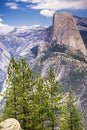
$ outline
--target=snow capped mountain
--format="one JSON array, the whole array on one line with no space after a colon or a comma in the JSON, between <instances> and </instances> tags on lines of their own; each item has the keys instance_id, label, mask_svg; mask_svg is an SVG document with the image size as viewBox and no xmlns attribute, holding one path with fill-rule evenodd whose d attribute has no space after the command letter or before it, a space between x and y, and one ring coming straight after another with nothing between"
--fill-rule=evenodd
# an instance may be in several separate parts
<instances>
[{"instance_id":1,"label":"snow capped mountain","mask_svg":"<svg viewBox=\"0 0 87 130\"><path fill-rule=\"evenodd\" d=\"M10 55L6 47L1 43L0 44L0 69L4 71L6 71L8 63L9 63Z\"/></svg>"},{"instance_id":2,"label":"snow capped mountain","mask_svg":"<svg viewBox=\"0 0 87 130\"><path fill-rule=\"evenodd\" d=\"M36 46L39 46L37 45L41 43L40 42L44 40L45 38L46 27L42 27L38 26L39 27L27 27L13 28L15 29L6 35L0 36L0 39L2 42L8 49L11 55L16 56L16 58L21 57L19 56L24 57L28 54L31 53L31 49Z\"/></svg>"},{"instance_id":3,"label":"snow capped mountain","mask_svg":"<svg viewBox=\"0 0 87 130\"><path fill-rule=\"evenodd\" d=\"M0 91L2 87L2 85L6 75L6 71L10 60L11 56L13 56L17 59L23 58L28 59L29 59L28 63L32 63L36 56L37 56L38 52L38 46L41 42L45 40L46 32L47 27L43 27L37 25L28 27L27 26L15 28L10 32L8 34L4 34L0 35L0 42L1 40L0 45Z\"/></svg>"},{"instance_id":4,"label":"snow capped mountain","mask_svg":"<svg viewBox=\"0 0 87 130\"><path fill-rule=\"evenodd\" d=\"M6 75L7 68L9 63L10 58L11 58L10 54L5 46L0 42L0 91L1 89Z\"/></svg>"}]
</instances>

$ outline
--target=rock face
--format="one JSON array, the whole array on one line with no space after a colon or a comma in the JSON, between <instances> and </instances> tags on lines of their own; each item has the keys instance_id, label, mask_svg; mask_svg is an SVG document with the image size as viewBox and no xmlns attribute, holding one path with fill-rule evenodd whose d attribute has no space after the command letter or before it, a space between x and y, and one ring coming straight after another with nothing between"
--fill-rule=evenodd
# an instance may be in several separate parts
<instances>
[{"instance_id":1,"label":"rock face","mask_svg":"<svg viewBox=\"0 0 87 130\"><path fill-rule=\"evenodd\" d=\"M13 118L8 118L10 119L7 119L4 121L0 123L0 130L22 130L18 121L17 120Z\"/></svg>"},{"instance_id":2,"label":"rock face","mask_svg":"<svg viewBox=\"0 0 87 130\"><path fill-rule=\"evenodd\" d=\"M17 60L21 58L25 58L27 61L27 58L29 58L28 63L31 64L32 64L33 60L36 58L38 51L38 46L41 42L45 40L45 36L47 27L44 27L40 26L36 27L32 26L33 27L22 27L14 28L14 30L5 35L0 35L0 92L1 92L3 88L3 84L5 79L7 70L11 56L14 56Z\"/></svg>"},{"instance_id":3,"label":"rock face","mask_svg":"<svg viewBox=\"0 0 87 130\"><path fill-rule=\"evenodd\" d=\"M82 110L84 117L84 121L86 125L86 130L87 130L87 64L86 49L79 32L77 28L76 24L72 15L67 13L55 13L54 16L53 24L52 28L50 28L51 33L49 33L49 40L43 43L43 46L41 43L39 47L40 52L34 64L33 68L35 72L41 74L41 76L46 77L50 68L53 68L54 71L57 79L58 79L59 83L64 87L65 92L66 92L71 88L74 92L76 96L78 103L79 108ZM79 51L84 55L79 54L81 53L76 53Z\"/></svg>"},{"instance_id":4,"label":"rock face","mask_svg":"<svg viewBox=\"0 0 87 130\"><path fill-rule=\"evenodd\" d=\"M1 51L0 60L0 81L1 85L0 86L2 89L2 85L5 78L6 72L2 72L6 69L7 70L8 63L12 54L16 59L24 58L27 59L28 63L30 63L35 73L39 73L42 76L46 77L48 72L50 68L54 68L53 69L59 82L63 85L65 92L67 92L69 88L73 88L72 89L76 95L79 106L83 112L86 126L86 130L87 130L87 69L86 50L86 49L84 45L85 42L86 48L87 46L87 26L86 19L75 17L76 21L76 23L72 15L68 13L55 13L54 16L53 24L52 26L48 28L44 28L42 27L29 29L29 28L24 29L22 28L17 28L13 30L13 31L6 35L1 35L0 38L1 43L0 44L0 53ZM79 26L80 34L76 25L76 24L77 22L78 28ZM79 50L80 51L82 55L79 54L77 50ZM6 128L7 129L0 129L3 130L11 130ZM83 42L81 36L83 37L84 42L83 44ZM33 65L32 62L30 62L33 61ZM4 124L3 127L5 126Z\"/></svg>"},{"instance_id":5,"label":"rock face","mask_svg":"<svg viewBox=\"0 0 87 130\"><path fill-rule=\"evenodd\" d=\"M60 13L56 13L54 14L53 25L52 37L52 41L55 41L59 44L65 45L72 49L78 50L81 51L85 56L87 53L86 48L81 37L75 21L73 16L71 14L64 12Z\"/></svg>"}]
</instances>

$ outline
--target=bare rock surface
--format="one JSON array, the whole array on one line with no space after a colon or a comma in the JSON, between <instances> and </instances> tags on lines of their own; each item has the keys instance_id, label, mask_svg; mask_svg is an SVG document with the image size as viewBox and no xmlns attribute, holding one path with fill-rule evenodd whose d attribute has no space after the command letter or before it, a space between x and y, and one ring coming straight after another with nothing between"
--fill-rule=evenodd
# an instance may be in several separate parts
<instances>
[{"instance_id":1,"label":"bare rock surface","mask_svg":"<svg viewBox=\"0 0 87 130\"><path fill-rule=\"evenodd\" d=\"M48 34L49 40L45 42L42 43L44 44L40 44L39 49L39 54L36 59L33 66L33 69L36 74L39 73L42 77L46 77L47 78L48 73L51 67L54 71L55 72L56 78L59 82L64 88L65 93L66 92L71 88L75 94L79 107L83 113L85 126L86 126L86 130L87 130L87 60L86 51L87 51L80 34L75 21L74 17L70 14L66 12L67 13L55 13L54 16L53 23L52 27L49 28ZM85 35L86 39L87 39L87 38ZM52 33L49 33L50 32Z\"/></svg>"},{"instance_id":2,"label":"bare rock surface","mask_svg":"<svg viewBox=\"0 0 87 130\"><path fill-rule=\"evenodd\" d=\"M54 15L53 24L52 39L52 40L57 42L59 44L65 45L71 48L71 49L80 50L85 56L87 53L87 51L83 41L80 34L75 21L74 16L73 18L72 14L66 12L63 12L59 13L55 13Z\"/></svg>"},{"instance_id":3,"label":"bare rock surface","mask_svg":"<svg viewBox=\"0 0 87 130\"><path fill-rule=\"evenodd\" d=\"M12 118L8 118L10 119L7 119L0 123L0 130L21 130L20 124L19 123L16 119Z\"/></svg>"}]
</instances>

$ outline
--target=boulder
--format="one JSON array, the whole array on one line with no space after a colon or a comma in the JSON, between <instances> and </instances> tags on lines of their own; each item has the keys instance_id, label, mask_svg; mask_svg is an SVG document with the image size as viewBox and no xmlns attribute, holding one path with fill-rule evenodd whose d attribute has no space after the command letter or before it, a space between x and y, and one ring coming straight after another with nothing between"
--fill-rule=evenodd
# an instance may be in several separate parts
<instances>
[{"instance_id":1,"label":"boulder","mask_svg":"<svg viewBox=\"0 0 87 130\"><path fill-rule=\"evenodd\" d=\"M13 118L8 118L10 119L7 119L0 123L0 130L22 130L20 125L18 121L17 120Z\"/></svg>"}]
</instances>

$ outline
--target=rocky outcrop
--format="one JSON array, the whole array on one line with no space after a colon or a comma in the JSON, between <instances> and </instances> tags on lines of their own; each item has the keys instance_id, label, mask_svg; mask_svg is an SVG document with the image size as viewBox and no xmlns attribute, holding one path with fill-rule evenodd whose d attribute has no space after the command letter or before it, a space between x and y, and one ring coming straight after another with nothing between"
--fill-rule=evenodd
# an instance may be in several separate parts
<instances>
[{"instance_id":1,"label":"rocky outcrop","mask_svg":"<svg viewBox=\"0 0 87 130\"><path fill-rule=\"evenodd\" d=\"M74 92L76 96L76 98L78 102L79 107L82 111L84 116L84 122L86 125L86 130L87 130L87 62L86 51L87 51L80 34L77 27L76 23L72 15L68 13L55 13L52 27L50 27L47 34L48 38L48 41L41 43L39 47L39 54L36 59L33 65L34 72L37 73L41 74L41 76L46 77L47 77L48 71L51 69L49 68L53 68L54 71L57 79L58 79L59 83L64 87L64 91L67 92L70 87Z\"/></svg>"},{"instance_id":2,"label":"rocky outcrop","mask_svg":"<svg viewBox=\"0 0 87 130\"><path fill-rule=\"evenodd\" d=\"M84 122L86 126L86 129L84 130L87 130L87 62L84 58L79 56L79 55L72 53L69 51L65 52L67 53L61 52L55 52L48 49L48 51L45 45L45 51L44 50L43 51L43 53L41 49L41 53L37 58L36 61L35 61L33 69L36 74L38 73L43 77L47 77L48 71L49 73L50 68L53 68L54 72L55 72L56 78L63 87L65 92L67 92L69 89L70 88L73 90L76 96L76 98L78 102L79 107L81 110L84 116Z\"/></svg>"},{"instance_id":3,"label":"rocky outcrop","mask_svg":"<svg viewBox=\"0 0 87 130\"><path fill-rule=\"evenodd\" d=\"M9 52L13 55L16 59L23 58L27 59L28 63L31 63L33 57L35 58L33 63L32 67L35 73L39 73L42 76L46 77L48 72L50 68L54 68L53 69L59 82L63 85L65 92L67 92L69 88L73 88L72 89L76 95L79 105L84 114L85 124L87 124L87 62L86 57L82 55L76 53L75 50L79 50L82 54L86 55L86 49L83 42L84 39L85 42L87 46L87 33L86 29L87 24L82 24L87 21L82 22L84 21L80 20L80 22L78 17L77 24L79 27L80 33L79 32L74 19L72 15L68 13L55 13L54 16L53 25L50 27L46 29L47 28L39 28L39 30L35 29L36 30L31 29L31 30L28 29L25 31L17 29L16 32L12 32L8 34L5 36L0 36L0 39L4 46L10 50ZM14 121L7 121L9 120L8 118L5 122L7 123L2 122L0 125L2 127L0 130L18 130L20 129L14 128ZM0 64L1 66L5 65L5 61L7 63L5 59L3 60L3 54L0 58L0 60L2 64ZM0 46L0 51L2 55L5 51L2 52L2 47ZM2 79L2 75L3 73L1 69L0 71L1 75L1 79ZM82 41L80 34L81 32L83 39ZM37 54L37 48L38 50L38 57ZM36 54L36 58L34 55L32 54ZM9 129L10 127L11 126L12 129ZM87 130L87 125L86 126L86 130ZM85 26L85 30L83 30L84 28ZM81 26L85 25L84 26L84 27ZM7 125L4 124L8 123L7 124Z\"/></svg>"},{"instance_id":4,"label":"rocky outcrop","mask_svg":"<svg viewBox=\"0 0 87 130\"><path fill-rule=\"evenodd\" d=\"M72 49L77 50L81 52L85 55L87 54L87 51L83 41L80 34L75 21L73 16L69 13L65 12L61 12L63 13L55 13L54 15L53 24L53 28L51 36L51 41L56 41L58 44L65 45Z\"/></svg>"},{"instance_id":5,"label":"rocky outcrop","mask_svg":"<svg viewBox=\"0 0 87 130\"><path fill-rule=\"evenodd\" d=\"M13 118L8 118L10 119L7 119L4 121L0 123L0 130L22 130L18 121L17 120Z\"/></svg>"}]
</instances>

